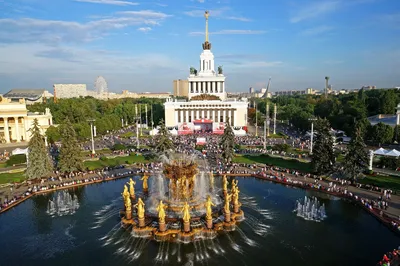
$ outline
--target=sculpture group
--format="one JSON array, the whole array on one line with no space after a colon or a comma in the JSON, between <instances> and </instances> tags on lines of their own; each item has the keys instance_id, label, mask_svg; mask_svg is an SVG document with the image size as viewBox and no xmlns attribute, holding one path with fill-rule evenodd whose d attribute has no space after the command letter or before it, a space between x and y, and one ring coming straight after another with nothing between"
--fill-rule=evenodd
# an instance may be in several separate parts
<instances>
[{"instance_id":1,"label":"sculpture group","mask_svg":"<svg viewBox=\"0 0 400 266\"><path fill-rule=\"evenodd\" d=\"M222 178L222 193L220 196L222 203L218 204L214 203L211 191L214 191L215 179L212 172L208 174L208 178L210 193L205 197L199 197L194 191L194 186L196 182L197 165L188 163L178 162L174 162L170 165L167 165L164 173L166 178L170 178L169 185L168 198L164 200L159 200L156 206L146 211L146 207L145 200L139 195L136 201L135 188L136 182L130 179L128 183L129 187L125 184L123 193L124 207L122 222L123 225L132 225L132 229L135 235L141 237L152 237L156 240L161 241L177 241L190 242L203 237L212 238L216 236L218 231L229 231L234 230L236 223L241 221L244 217L243 211L240 209L238 181L233 179L228 190L229 183L226 174ZM148 191L148 182L149 176L145 175L139 180L143 181L143 196L147 200L152 194L146 198ZM205 222L203 226L198 222L202 220ZM189 178L185 177L190 174L194 174ZM224 219L218 219L223 215Z\"/></svg>"}]
</instances>

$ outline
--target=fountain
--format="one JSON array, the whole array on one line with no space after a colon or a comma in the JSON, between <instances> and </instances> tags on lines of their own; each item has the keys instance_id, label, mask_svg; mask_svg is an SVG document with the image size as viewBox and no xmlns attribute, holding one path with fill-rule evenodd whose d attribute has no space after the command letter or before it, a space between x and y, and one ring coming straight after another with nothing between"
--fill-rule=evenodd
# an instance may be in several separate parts
<instances>
[{"instance_id":1,"label":"fountain","mask_svg":"<svg viewBox=\"0 0 400 266\"><path fill-rule=\"evenodd\" d=\"M309 197L305 196L303 204L298 200L297 199L296 209L293 211L297 213L297 216L301 217L306 220L315 221L319 222L323 220L327 217L325 212L325 208L324 204L321 205L316 197L312 198L313 197L307 198Z\"/></svg>"},{"instance_id":2,"label":"fountain","mask_svg":"<svg viewBox=\"0 0 400 266\"><path fill-rule=\"evenodd\" d=\"M181 242L187 243L203 239L211 239L217 236L219 232L235 230L236 224L244 219L244 214L240 207L238 182L232 181L230 193L228 190L228 182L225 175L223 179L223 188L218 188L215 183L213 174L206 171L206 166L198 163L194 157L179 154L174 154L169 157L163 156L163 171L154 175L150 179L151 183L149 188L147 182L148 176L143 177L143 193L140 198L134 194L134 188L135 182L131 179L128 183L130 187L128 192L128 185L124 186L123 198L125 207L121 212L123 226L132 230L132 235L136 237L153 239L157 241Z\"/></svg>"},{"instance_id":3,"label":"fountain","mask_svg":"<svg viewBox=\"0 0 400 266\"><path fill-rule=\"evenodd\" d=\"M52 216L61 216L74 214L75 212L79 207L78 199L77 199L76 195L71 196L71 194L64 190L65 191L60 191L55 193L53 197L53 199L49 200L48 204L47 213Z\"/></svg>"}]
</instances>

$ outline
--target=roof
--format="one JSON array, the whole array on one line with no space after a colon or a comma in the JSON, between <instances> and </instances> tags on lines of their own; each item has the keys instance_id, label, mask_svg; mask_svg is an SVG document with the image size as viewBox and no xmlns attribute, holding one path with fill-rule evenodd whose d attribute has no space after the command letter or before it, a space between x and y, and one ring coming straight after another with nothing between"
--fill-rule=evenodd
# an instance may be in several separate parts
<instances>
[{"instance_id":1,"label":"roof","mask_svg":"<svg viewBox=\"0 0 400 266\"><path fill-rule=\"evenodd\" d=\"M3 95L3 97L13 99L26 99L31 101L35 101L41 98L42 96L45 91L45 89L13 89Z\"/></svg>"},{"instance_id":2,"label":"roof","mask_svg":"<svg viewBox=\"0 0 400 266\"><path fill-rule=\"evenodd\" d=\"M368 117L369 122L373 125L380 123L380 122L390 126L396 126L397 118L397 116L395 115L376 115L374 116Z\"/></svg>"}]
</instances>

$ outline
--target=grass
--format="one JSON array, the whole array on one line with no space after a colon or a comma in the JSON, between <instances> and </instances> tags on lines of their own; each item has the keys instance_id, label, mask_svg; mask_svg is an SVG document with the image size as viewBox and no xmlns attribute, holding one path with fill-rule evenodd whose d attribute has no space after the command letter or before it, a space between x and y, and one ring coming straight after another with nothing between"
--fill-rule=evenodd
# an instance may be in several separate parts
<instances>
[{"instance_id":1,"label":"grass","mask_svg":"<svg viewBox=\"0 0 400 266\"><path fill-rule=\"evenodd\" d=\"M129 131L130 132L127 132L123 134L120 135L121 138L129 138L137 135L135 134L134 133Z\"/></svg>"},{"instance_id":2,"label":"grass","mask_svg":"<svg viewBox=\"0 0 400 266\"><path fill-rule=\"evenodd\" d=\"M143 156L142 155L138 155L138 156L133 155L131 156L124 156L120 157L108 158L100 160L90 161L86 161L84 162L84 166L89 170L94 170L99 169L110 166L111 167L120 165L124 164L143 163L149 162L149 160Z\"/></svg>"},{"instance_id":3,"label":"grass","mask_svg":"<svg viewBox=\"0 0 400 266\"><path fill-rule=\"evenodd\" d=\"M0 176L0 184L4 184L14 182L20 182L24 180L25 180L25 173L23 172L17 172L15 173L1 173Z\"/></svg>"},{"instance_id":4,"label":"grass","mask_svg":"<svg viewBox=\"0 0 400 266\"><path fill-rule=\"evenodd\" d=\"M252 156L250 155L245 155L243 156L235 156L234 160L232 160L236 163L244 163L249 164L260 163L277 166L279 167L298 170L304 172L309 172L311 171L311 167L310 163L301 162L297 160L293 159L291 159L287 160L282 158L265 155Z\"/></svg>"},{"instance_id":5,"label":"grass","mask_svg":"<svg viewBox=\"0 0 400 266\"><path fill-rule=\"evenodd\" d=\"M400 191L400 177L387 176L383 176L379 175L375 176L371 175L367 175L365 178L361 179L358 180L359 183L372 185L395 190Z\"/></svg>"},{"instance_id":6,"label":"grass","mask_svg":"<svg viewBox=\"0 0 400 266\"><path fill-rule=\"evenodd\" d=\"M113 152L110 149L106 148L100 150L96 150L96 154L108 154ZM88 155L92 153L92 151L83 151L82 150L81 155L86 157Z\"/></svg>"},{"instance_id":7,"label":"grass","mask_svg":"<svg viewBox=\"0 0 400 266\"><path fill-rule=\"evenodd\" d=\"M286 138L286 135L282 134L283 133L279 133L277 134L271 134L266 138Z\"/></svg>"}]
</instances>

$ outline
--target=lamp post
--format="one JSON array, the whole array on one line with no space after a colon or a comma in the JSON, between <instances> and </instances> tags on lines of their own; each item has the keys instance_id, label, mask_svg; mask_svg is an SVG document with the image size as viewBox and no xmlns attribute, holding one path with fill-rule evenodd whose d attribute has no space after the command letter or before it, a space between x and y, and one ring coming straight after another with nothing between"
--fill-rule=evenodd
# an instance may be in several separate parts
<instances>
[{"instance_id":1,"label":"lamp post","mask_svg":"<svg viewBox=\"0 0 400 266\"><path fill-rule=\"evenodd\" d=\"M264 146L263 147L266 152L266 121L264 121L264 144L263 142Z\"/></svg>"},{"instance_id":2,"label":"lamp post","mask_svg":"<svg viewBox=\"0 0 400 266\"><path fill-rule=\"evenodd\" d=\"M257 110L257 105L255 101L254 100L255 108L255 116L256 120L255 125L256 129L255 136L258 137L258 125Z\"/></svg>"},{"instance_id":3,"label":"lamp post","mask_svg":"<svg viewBox=\"0 0 400 266\"><path fill-rule=\"evenodd\" d=\"M153 103L151 106L151 119L152 131L154 129L154 125L153 114Z\"/></svg>"},{"instance_id":4,"label":"lamp post","mask_svg":"<svg viewBox=\"0 0 400 266\"><path fill-rule=\"evenodd\" d=\"M134 119L136 122L136 131L137 143L136 147L138 150L140 145L139 140L139 132L138 123L140 119L140 117L138 113L137 105L135 105L135 114Z\"/></svg>"},{"instance_id":5,"label":"lamp post","mask_svg":"<svg viewBox=\"0 0 400 266\"><path fill-rule=\"evenodd\" d=\"M86 121L90 122L91 130L91 134L92 150L92 155L95 155L94 137L94 131L93 133L94 129L93 122L96 120L94 119L89 119Z\"/></svg>"},{"instance_id":6,"label":"lamp post","mask_svg":"<svg viewBox=\"0 0 400 266\"><path fill-rule=\"evenodd\" d=\"M267 101L266 108L266 115L267 131L267 136L271 135L270 134L269 130L270 124L270 119L269 108L269 104Z\"/></svg>"},{"instance_id":7,"label":"lamp post","mask_svg":"<svg viewBox=\"0 0 400 266\"><path fill-rule=\"evenodd\" d=\"M313 122L317 120L316 118L310 118L307 120L311 121L311 129L310 144L310 156L313 152L313 136L314 132L313 127Z\"/></svg>"}]
</instances>

